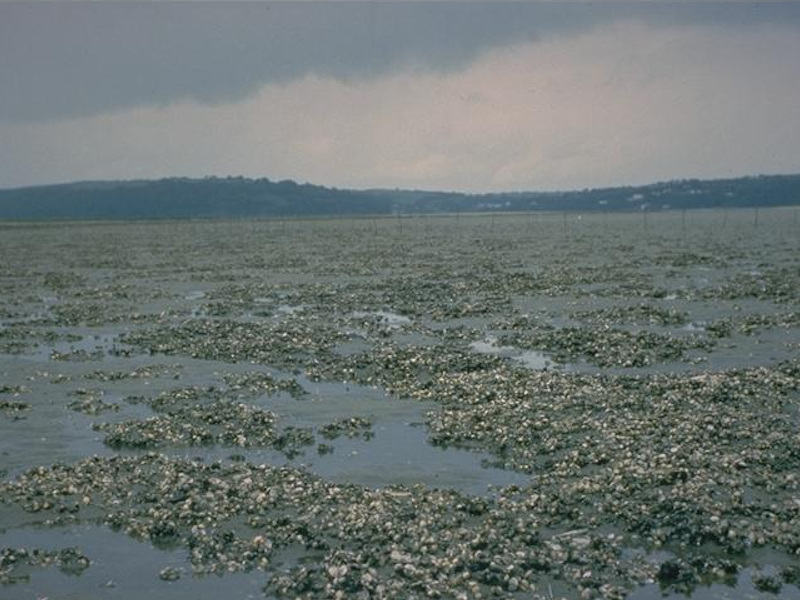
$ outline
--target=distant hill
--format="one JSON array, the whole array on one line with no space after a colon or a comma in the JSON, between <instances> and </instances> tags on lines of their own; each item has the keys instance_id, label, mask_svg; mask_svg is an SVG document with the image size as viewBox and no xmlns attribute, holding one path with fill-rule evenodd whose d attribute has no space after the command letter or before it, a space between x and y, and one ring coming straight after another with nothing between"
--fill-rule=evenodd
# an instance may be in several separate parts
<instances>
[{"instance_id":1,"label":"distant hill","mask_svg":"<svg viewBox=\"0 0 800 600\"><path fill-rule=\"evenodd\" d=\"M155 180L88 182L0 190L0 219L11 220L223 218L298 216L375 215L489 211L623 211L800 205L800 175L774 175L712 180L682 180L635 186L556 192L533 192L478 194L400 190L345 190L295 182L235 177L194 179L174 178Z\"/></svg>"}]
</instances>

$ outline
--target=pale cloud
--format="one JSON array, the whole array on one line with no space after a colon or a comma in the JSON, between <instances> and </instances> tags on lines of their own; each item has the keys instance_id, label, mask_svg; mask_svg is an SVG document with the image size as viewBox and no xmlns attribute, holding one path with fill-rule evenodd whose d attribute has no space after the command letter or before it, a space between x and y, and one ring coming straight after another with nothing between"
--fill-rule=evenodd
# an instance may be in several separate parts
<instances>
[{"instance_id":1,"label":"pale cloud","mask_svg":"<svg viewBox=\"0 0 800 600\"><path fill-rule=\"evenodd\" d=\"M635 20L580 33L513 45L484 53L462 70L447 73L411 69L370 79L347 81L312 75L288 83L267 85L243 101L213 106L184 102L48 123L0 125L0 138L15 142L0 145L0 181L4 185L91 179L240 174L295 179L342 187L396 187L474 191L577 188L685 177L713 177L765 172L797 172L800 168L800 116L795 106L800 94L800 36L796 28L767 25L742 31L710 26L655 27Z\"/></svg>"}]
</instances>

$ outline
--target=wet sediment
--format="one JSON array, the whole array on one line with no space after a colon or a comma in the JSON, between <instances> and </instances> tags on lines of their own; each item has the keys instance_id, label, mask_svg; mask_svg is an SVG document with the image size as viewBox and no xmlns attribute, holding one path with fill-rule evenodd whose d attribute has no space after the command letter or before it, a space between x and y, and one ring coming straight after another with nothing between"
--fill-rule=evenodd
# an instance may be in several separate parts
<instances>
[{"instance_id":1,"label":"wet sediment","mask_svg":"<svg viewBox=\"0 0 800 600\"><path fill-rule=\"evenodd\" d=\"M317 598L621 598L653 585L670 594L701 593L707 584L734 584L744 572L758 592L791 598L800 580L800 349L798 238L776 211L773 232L715 230L714 213L704 214L693 232L668 221L633 232L622 217L552 229L514 218L486 229L482 218L405 221L402 236L391 219L381 223L385 236L365 236L360 221L292 222L290 233L268 222L219 224L53 225L42 231L7 228L0 335L0 417L7 463L0 488L0 583L7 589L35 588L39 570L53 566L79 575L97 560L77 547L3 547L3 536L34 524L54 532L78 525L102 526L150 545L184 552L185 565L166 564L156 572L161 585L180 586L207 574L262 573L265 597ZM367 453L400 427L420 429L444 459L457 450L482 456L477 482L502 469L517 481L471 494L447 483L419 485L391 482L379 462L370 464L378 485L355 484L315 472L312 463ZM416 422L402 422L403 401L426 407ZM524 351L536 352L541 361L521 361ZM325 398L335 383L343 399ZM20 454L24 439L31 444L30 456ZM73 244L73 253L59 253L60 244ZM493 339L491 352L475 344ZM110 586L105 597L124 594ZM401 443L387 453L403 454Z\"/></svg>"}]
</instances>

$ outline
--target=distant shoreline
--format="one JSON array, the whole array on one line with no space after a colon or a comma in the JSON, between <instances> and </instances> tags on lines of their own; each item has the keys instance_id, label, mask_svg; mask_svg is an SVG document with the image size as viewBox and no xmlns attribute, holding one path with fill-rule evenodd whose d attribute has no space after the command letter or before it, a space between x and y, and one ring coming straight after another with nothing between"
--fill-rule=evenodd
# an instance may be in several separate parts
<instances>
[{"instance_id":1,"label":"distant shoreline","mask_svg":"<svg viewBox=\"0 0 800 600\"><path fill-rule=\"evenodd\" d=\"M345 190L291 181L274 182L267 179L224 178L83 182L0 190L0 221L137 221L187 219L228 219L371 218L419 215L484 214L659 212L722 208L728 209L800 206L800 178L799 174L743 177L729 179L668 181L644 185L557 192L526 192L475 194L410 190Z\"/></svg>"}]
</instances>

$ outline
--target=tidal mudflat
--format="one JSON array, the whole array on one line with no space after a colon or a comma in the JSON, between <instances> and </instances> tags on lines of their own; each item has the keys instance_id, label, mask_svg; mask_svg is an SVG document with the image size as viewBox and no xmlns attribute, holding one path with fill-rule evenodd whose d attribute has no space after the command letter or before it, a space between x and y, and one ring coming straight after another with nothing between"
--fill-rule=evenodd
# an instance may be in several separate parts
<instances>
[{"instance_id":1,"label":"tidal mudflat","mask_svg":"<svg viewBox=\"0 0 800 600\"><path fill-rule=\"evenodd\" d=\"M795 210L747 211L634 214L396 217L380 219L38 224L0 224L0 598L429 598L606 599L800 597L800 231Z\"/></svg>"}]
</instances>

